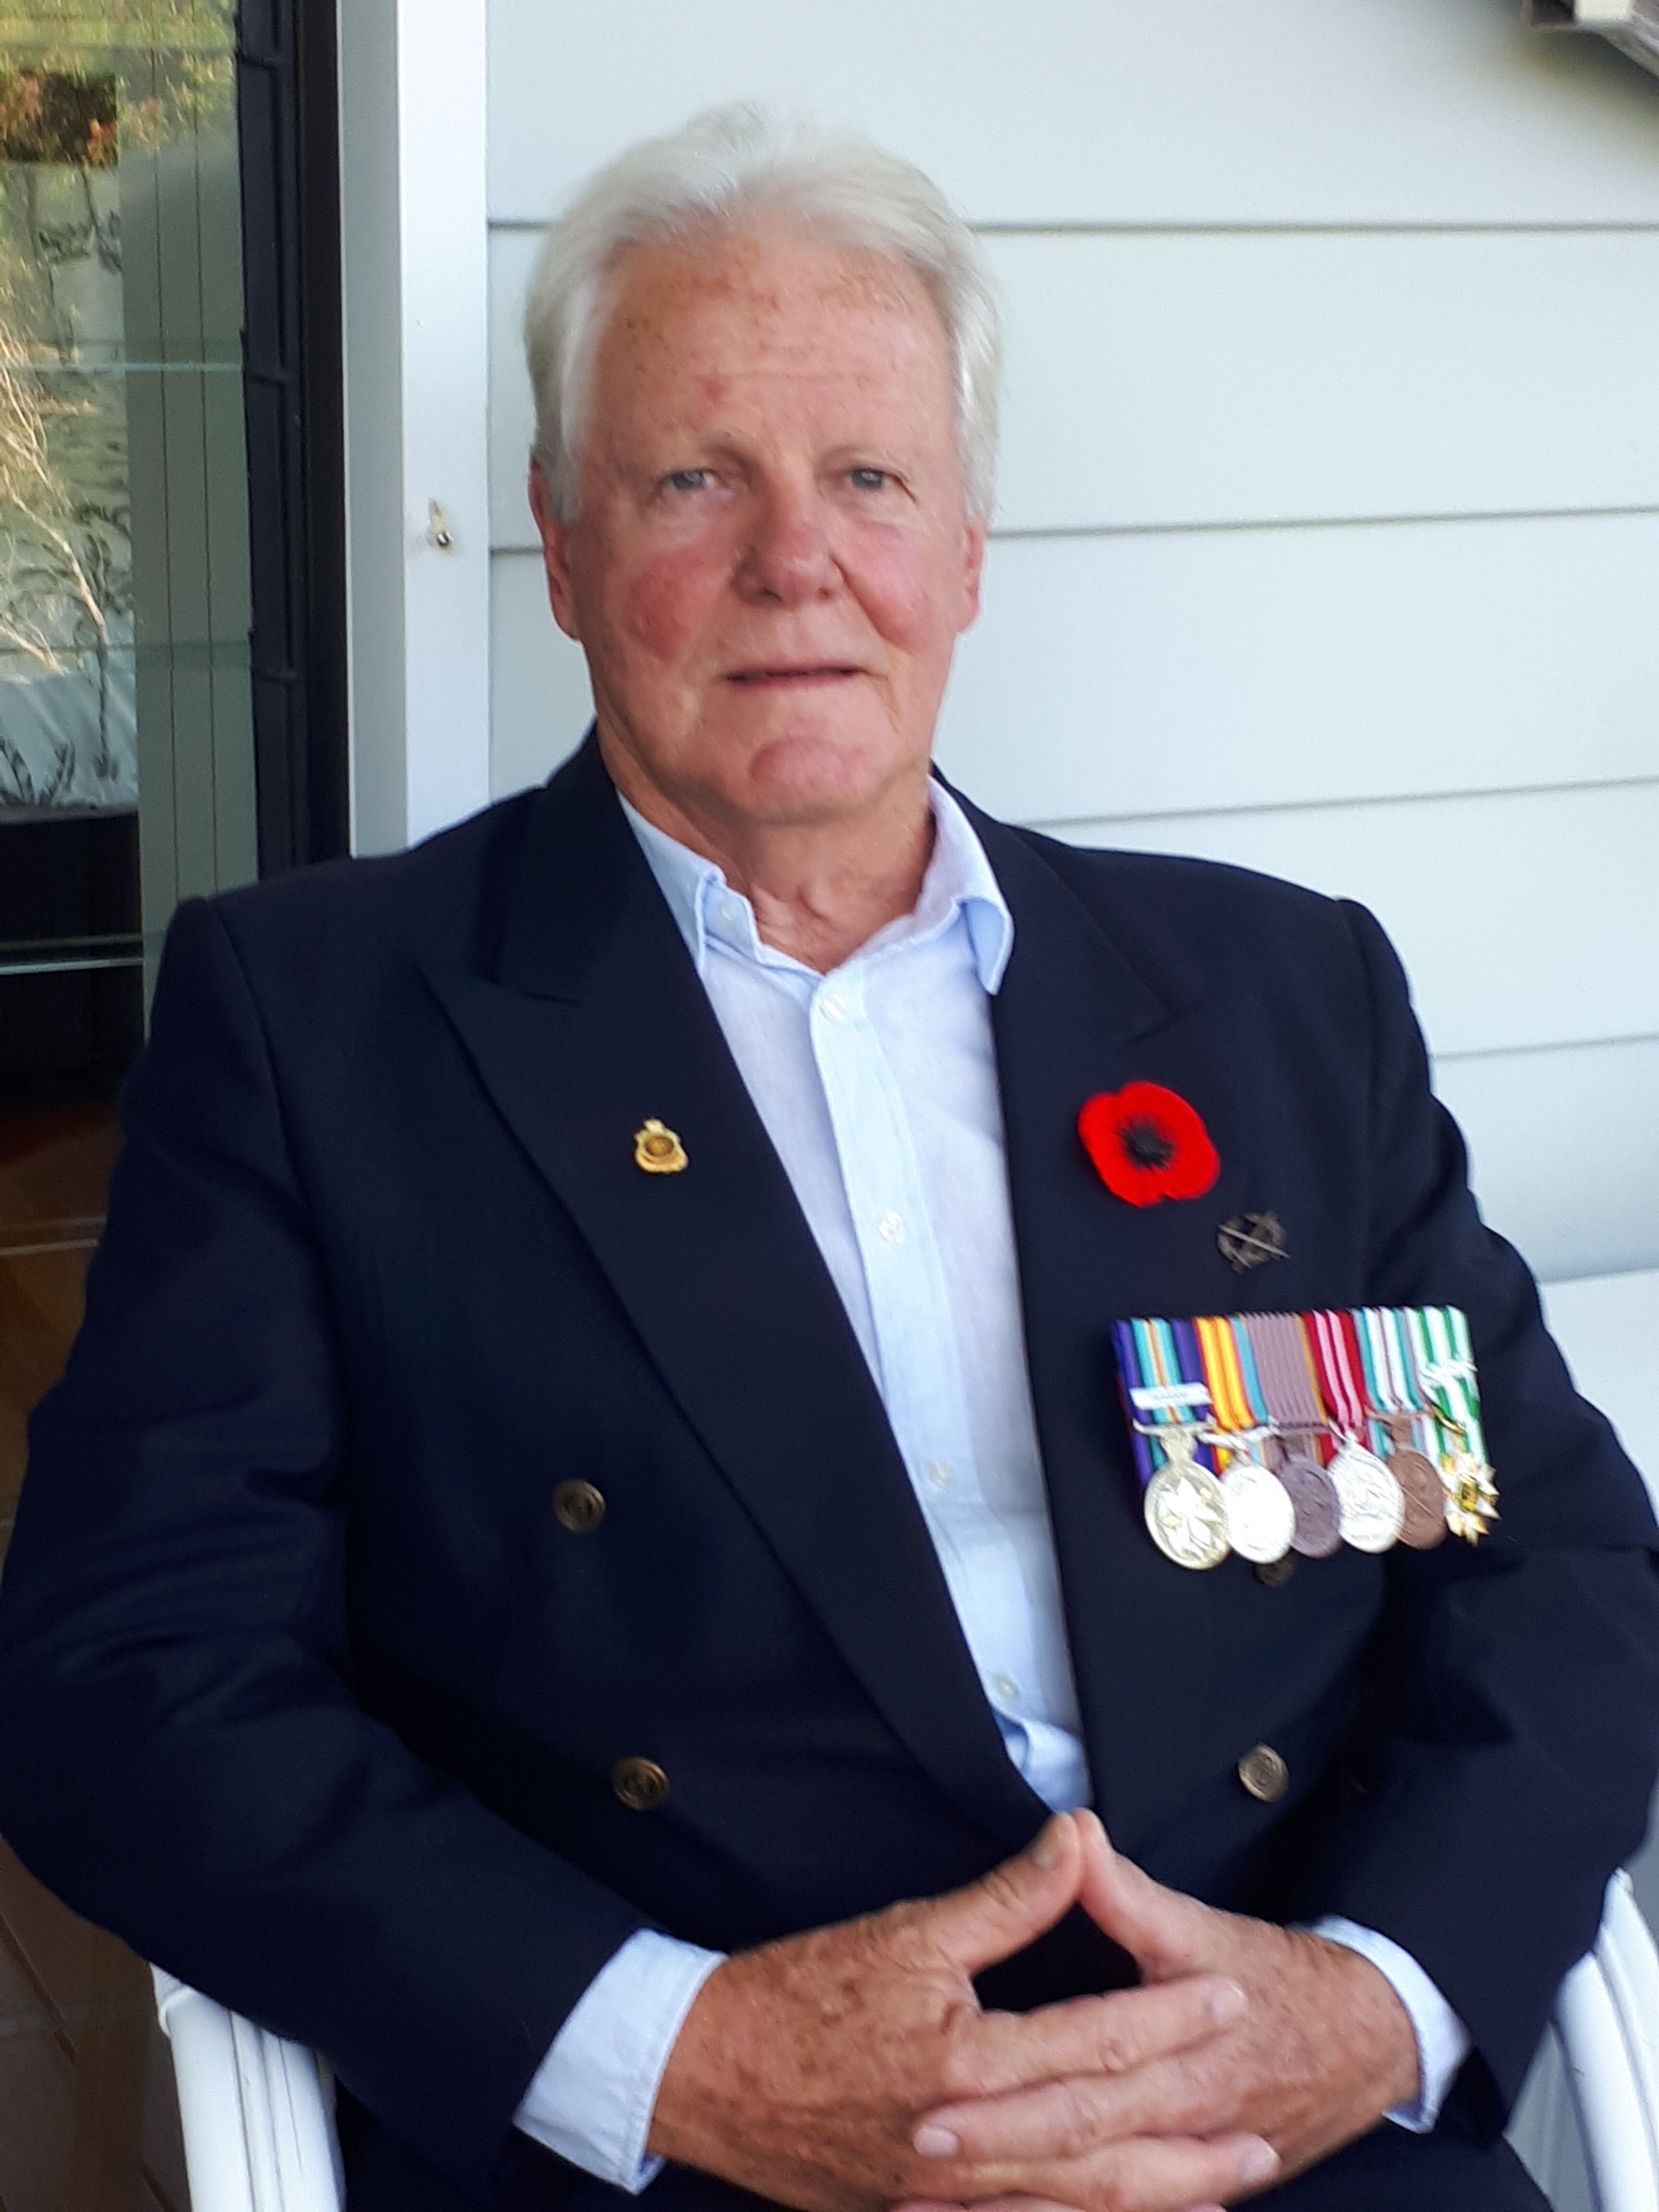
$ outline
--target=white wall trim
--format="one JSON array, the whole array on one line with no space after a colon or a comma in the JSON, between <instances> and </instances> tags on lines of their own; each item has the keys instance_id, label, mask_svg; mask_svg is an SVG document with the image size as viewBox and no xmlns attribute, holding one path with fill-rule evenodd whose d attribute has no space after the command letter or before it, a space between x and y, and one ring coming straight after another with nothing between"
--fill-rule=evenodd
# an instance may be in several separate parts
<instances>
[{"instance_id":1,"label":"white wall trim","mask_svg":"<svg viewBox=\"0 0 1659 2212\"><path fill-rule=\"evenodd\" d=\"M488 529L488 242L485 150L486 0L343 0L340 9L353 843L359 852L396 850L487 805L489 795L489 586ZM447 550L432 542L431 503L442 509L453 542Z\"/></svg>"}]
</instances>

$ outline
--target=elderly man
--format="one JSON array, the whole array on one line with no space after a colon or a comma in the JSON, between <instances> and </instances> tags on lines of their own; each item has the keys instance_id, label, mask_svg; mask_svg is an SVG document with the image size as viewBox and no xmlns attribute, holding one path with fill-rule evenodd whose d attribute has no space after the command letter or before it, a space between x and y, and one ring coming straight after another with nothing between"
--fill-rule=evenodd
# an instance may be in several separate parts
<instances>
[{"instance_id":1,"label":"elderly man","mask_svg":"<svg viewBox=\"0 0 1659 2212\"><path fill-rule=\"evenodd\" d=\"M1276 2188L1285 2207L1519 2208L1540 2200L1497 2136L1561 1974L1592 1938L1606 1875L1640 1837L1659 1734L1659 1619L1649 1510L1606 1425L1574 1398L1519 1261L1479 1225L1389 949L1365 914L1232 871L1067 849L987 821L930 775L930 742L957 636L975 617L993 464L995 320L973 242L923 178L869 148L731 111L623 159L553 228L529 310L541 424L532 485L555 615L590 661L596 730L552 781L397 860L342 866L180 911L172 934L81 1343L40 1420L3 1610L0 1810L15 1845L66 1898L180 1974L333 2059L354 2212L602 2205L646 2185L661 2206L1030 2203L1177 2212ZM1503 1482L1503 1522L1486 1542L1186 1572L1149 1539L1109 1358L1115 1320L1374 1304L1468 1311ZM1078 1138L1083 1102L1139 1080L1175 1091L1204 1121L1215 1168L1160 1206L1126 1205ZM1277 1217L1282 1255L1247 1276L1230 1272L1217 1228L1243 1211Z\"/></svg>"}]
</instances>

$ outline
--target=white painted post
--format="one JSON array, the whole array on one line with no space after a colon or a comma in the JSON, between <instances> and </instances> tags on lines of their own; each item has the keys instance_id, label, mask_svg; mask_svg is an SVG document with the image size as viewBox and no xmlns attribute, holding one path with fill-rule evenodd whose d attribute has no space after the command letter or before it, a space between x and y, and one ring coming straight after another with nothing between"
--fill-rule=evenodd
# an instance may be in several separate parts
<instances>
[{"instance_id":1,"label":"white painted post","mask_svg":"<svg viewBox=\"0 0 1659 2212\"><path fill-rule=\"evenodd\" d=\"M340 11L353 849L395 850L476 811L489 799L489 579L488 532L488 244L485 153L485 0L353 0Z\"/></svg>"}]
</instances>

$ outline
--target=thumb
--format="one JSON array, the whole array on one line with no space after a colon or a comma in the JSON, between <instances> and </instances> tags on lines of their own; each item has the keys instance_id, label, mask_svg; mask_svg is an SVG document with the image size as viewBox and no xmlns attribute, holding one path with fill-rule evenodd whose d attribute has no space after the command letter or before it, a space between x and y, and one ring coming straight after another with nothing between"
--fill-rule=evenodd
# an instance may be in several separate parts
<instances>
[{"instance_id":1,"label":"thumb","mask_svg":"<svg viewBox=\"0 0 1659 2212\"><path fill-rule=\"evenodd\" d=\"M1206 1929L1218 1917L1198 1901L1162 1886L1113 1849L1101 1823L1091 1811L1075 1815L1083 1862L1078 1899L1096 1924L1135 1959L1147 1981L1158 1982L1203 1969L1215 1950L1213 1939L1206 1943Z\"/></svg>"},{"instance_id":2,"label":"thumb","mask_svg":"<svg viewBox=\"0 0 1659 2212\"><path fill-rule=\"evenodd\" d=\"M1073 1817L1061 1813L1050 1820L1024 1851L997 1866L975 1883L931 1901L926 1907L928 1936L944 1955L969 1975L1020 1950L1058 1922L1078 1899L1084 1857Z\"/></svg>"}]
</instances>

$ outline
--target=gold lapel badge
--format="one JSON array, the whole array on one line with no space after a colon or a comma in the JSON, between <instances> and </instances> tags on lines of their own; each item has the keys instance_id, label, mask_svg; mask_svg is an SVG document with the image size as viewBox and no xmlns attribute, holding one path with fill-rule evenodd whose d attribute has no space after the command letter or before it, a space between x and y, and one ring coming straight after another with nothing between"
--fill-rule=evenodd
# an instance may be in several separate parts
<instances>
[{"instance_id":1,"label":"gold lapel badge","mask_svg":"<svg viewBox=\"0 0 1659 2212\"><path fill-rule=\"evenodd\" d=\"M670 1175L680 1172L689 1165L688 1156L678 1135L657 1118L647 1118L634 1137L635 1165L649 1175Z\"/></svg>"},{"instance_id":2,"label":"gold lapel badge","mask_svg":"<svg viewBox=\"0 0 1659 2212\"><path fill-rule=\"evenodd\" d=\"M1276 1214L1271 1211L1236 1216L1221 1225L1217 1240L1222 1255L1237 1272L1241 1273L1262 1264L1288 1256L1285 1231Z\"/></svg>"}]
</instances>

